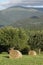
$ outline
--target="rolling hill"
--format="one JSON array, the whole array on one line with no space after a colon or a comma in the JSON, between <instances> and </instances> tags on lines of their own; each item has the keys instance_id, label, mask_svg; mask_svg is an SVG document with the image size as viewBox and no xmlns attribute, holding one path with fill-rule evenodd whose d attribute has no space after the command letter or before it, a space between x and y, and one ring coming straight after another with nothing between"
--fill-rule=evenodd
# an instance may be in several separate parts
<instances>
[{"instance_id":1,"label":"rolling hill","mask_svg":"<svg viewBox=\"0 0 43 65\"><path fill-rule=\"evenodd\" d=\"M32 17L25 19L16 21L16 22L12 24L12 26L17 27L21 27L25 29L37 30L41 29L39 30L43 29L43 17L37 18L39 17L35 18L30 18Z\"/></svg>"},{"instance_id":2,"label":"rolling hill","mask_svg":"<svg viewBox=\"0 0 43 65\"><path fill-rule=\"evenodd\" d=\"M19 27L30 27L32 24L33 27L39 25L39 24L43 24L43 8L39 10L39 9L32 8L28 8L16 7L12 6L14 7L10 7L4 10L0 11L0 26L2 26L13 25L14 27L18 26ZM35 16L35 20L34 18ZM22 23L22 24L21 25L21 23Z\"/></svg>"}]
</instances>

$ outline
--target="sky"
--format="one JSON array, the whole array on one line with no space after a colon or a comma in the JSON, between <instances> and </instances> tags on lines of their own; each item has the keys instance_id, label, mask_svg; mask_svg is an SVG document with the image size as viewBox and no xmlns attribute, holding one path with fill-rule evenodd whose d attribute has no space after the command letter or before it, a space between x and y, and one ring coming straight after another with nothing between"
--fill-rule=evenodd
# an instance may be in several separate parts
<instances>
[{"instance_id":1,"label":"sky","mask_svg":"<svg viewBox=\"0 0 43 65\"><path fill-rule=\"evenodd\" d=\"M15 5L19 4L31 6L43 6L43 0L0 0L0 9L6 8L7 7L13 4Z\"/></svg>"}]
</instances>

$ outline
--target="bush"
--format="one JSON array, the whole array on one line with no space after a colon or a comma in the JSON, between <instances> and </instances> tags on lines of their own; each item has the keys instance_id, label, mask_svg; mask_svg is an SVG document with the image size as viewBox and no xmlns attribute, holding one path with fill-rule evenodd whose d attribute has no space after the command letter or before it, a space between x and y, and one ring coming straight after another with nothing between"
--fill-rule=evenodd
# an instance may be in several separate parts
<instances>
[{"instance_id":1,"label":"bush","mask_svg":"<svg viewBox=\"0 0 43 65\"><path fill-rule=\"evenodd\" d=\"M13 47L18 50L22 51L22 49L25 54L26 50L30 50L29 49L33 50L38 49L38 50L41 49L43 50L43 30L39 31L28 31L21 28L15 28L11 26L6 27L0 28L0 45L3 46L9 46L7 47L8 49ZM25 53L24 51L25 49ZM27 47L28 47L28 48L27 49Z\"/></svg>"},{"instance_id":2,"label":"bush","mask_svg":"<svg viewBox=\"0 0 43 65\"><path fill-rule=\"evenodd\" d=\"M39 53L39 49L42 49L43 47L43 30L41 31L31 31L29 37L30 37L28 41L28 46L29 44L32 50L33 50L37 49Z\"/></svg>"},{"instance_id":3,"label":"bush","mask_svg":"<svg viewBox=\"0 0 43 65\"><path fill-rule=\"evenodd\" d=\"M24 29L20 28L14 28L10 26L2 28L0 30L0 45L5 45L11 47L9 48L14 47L16 49L20 50L26 47L27 45L28 36L27 35Z\"/></svg>"}]
</instances>

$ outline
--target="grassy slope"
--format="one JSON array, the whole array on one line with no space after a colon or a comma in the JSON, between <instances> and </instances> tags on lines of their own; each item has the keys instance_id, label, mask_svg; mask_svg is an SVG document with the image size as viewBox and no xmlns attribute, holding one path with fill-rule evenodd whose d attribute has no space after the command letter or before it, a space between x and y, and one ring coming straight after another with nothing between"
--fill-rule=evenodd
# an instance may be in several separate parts
<instances>
[{"instance_id":1,"label":"grassy slope","mask_svg":"<svg viewBox=\"0 0 43 65\"><path fill-rule=\"evenodd\" d=\"M43 17L38 17L40 18L29 18L19 21L15 22L13 25L15 27L22 27L28 29L43 29Z\"/></svg>"},{"instance_id":2,"label":"grassy slope","mask_svg":"<svg viewBox=\"0 0 43 65\"><path fill-rule=\"evenodd\" d=\"M4 56L8 56L6 55L0 54L0 65L43 65L43 55L35 56L34 57L30 56L26 55L28 56L23 56L23 58L19 59L14 59L16 60L7 58Z\"/></svg>"},{"instance_id":3,"label":"grassy slope","mask_svg":"<svg viewBox=\"0 0 43 65\"><path fill-rule=\"evenodd\" d=\"M1 11L0 12L0 25L9 25L17 21L17 20L21 20L27 18L28 18L35 15L39 16L43 15L43 13L40 12L33 9L29 9L17 8L11 8Z\"/></svg>"}]
</instances>

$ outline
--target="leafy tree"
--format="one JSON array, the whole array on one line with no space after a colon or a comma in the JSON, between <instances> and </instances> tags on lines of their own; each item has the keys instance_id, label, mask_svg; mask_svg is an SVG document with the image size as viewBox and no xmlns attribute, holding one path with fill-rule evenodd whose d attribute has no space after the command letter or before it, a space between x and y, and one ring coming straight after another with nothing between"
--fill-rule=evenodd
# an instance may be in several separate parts
<instances>
[{"instance_id":1,"label":"leafy tree","mask_svg":"<svg viewBox=\"0 0 43 65\"><path fill-rule=\"evenodd\" d=\"M36 50L34 49L39 49L40 50L43 46L43 31L34 31L30 33L30 39L28 41L29 46L30 44L31 49ZM39 52L40 52L40 51L39 50Z\"/></svg>"},{"instance_id":2,"label":"leafy tree","mask_svg":"<svg viewBox=\"0 0 43 65\"><path fill-rule=\"evenodd\" d=\"M8 26L8 27L1 28L0 31L0 45L7 45L11 47L13 47L20 50L26 47L27 45L28 36L27 35L25 31L23 30L25 29L17 28L13 28L12 26Z\"/></svg>"}]
</instances>

